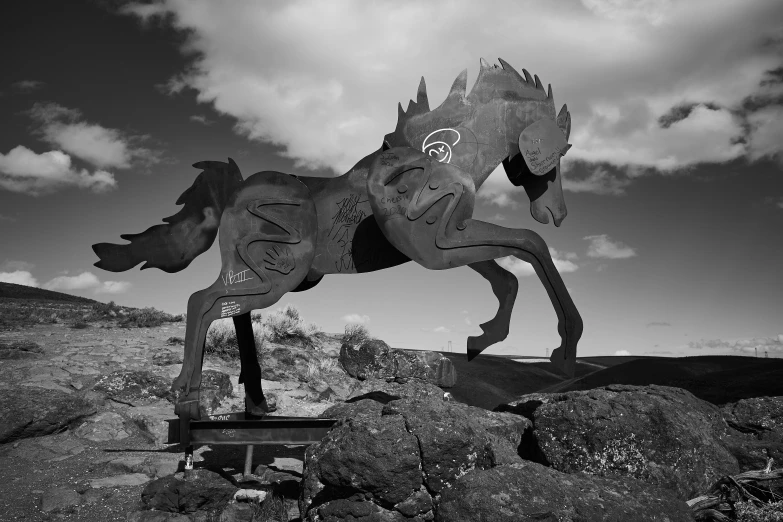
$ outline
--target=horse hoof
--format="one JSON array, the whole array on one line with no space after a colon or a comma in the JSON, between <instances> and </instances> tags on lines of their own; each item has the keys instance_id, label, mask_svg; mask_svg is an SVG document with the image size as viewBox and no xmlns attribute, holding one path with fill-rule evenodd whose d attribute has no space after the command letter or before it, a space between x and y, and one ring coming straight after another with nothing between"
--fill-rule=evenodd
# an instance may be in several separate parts
<instances>
[{"instance_id":1,"label":"horse hoof","mask_svg":"<svg viewBox=\"0 0 783 522\"><path fill-rule=\"evenodd\" d=\"M258 403L254 403L250 397L246 396L245 399L245 411L246 415L253 417L262 417L271 412L276 410L276 406L270 406L267 401L265 397Z\"/></svg>"}]
</instances>

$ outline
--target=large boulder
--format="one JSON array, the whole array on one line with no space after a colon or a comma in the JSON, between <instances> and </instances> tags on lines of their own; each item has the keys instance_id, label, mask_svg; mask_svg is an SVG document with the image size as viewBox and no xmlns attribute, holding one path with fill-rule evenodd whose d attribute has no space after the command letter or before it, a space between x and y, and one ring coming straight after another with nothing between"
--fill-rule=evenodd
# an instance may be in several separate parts
<instances>
[{"instance_id":1,"label":"large boulder","mask_svg":"<svg viewBox=\"0 0 783 522\"><path fill-rule=\"evenodd\" d=\"M672 491L646 484L632 477L595 477L584 473L568 474L523 459L516 453L525 435L532 430L533 423L525 417L511 413L492 412L432 397L392 399L378 393L372 397L336 406L323 414L341 419L322 442L310 446L306 453L299 507L303 521L337 522L355 520L403 522L422 522L426 520L480 522L540 520L554 522L599 521L678 522L692 520L688 505Z\"/></svg>"},{"instance_id":2,"label":"large boulder","mask_svg":"<svg viewBox=\"0 0 783 522\"><path fill-rule=\"evenodd\" d=\"M591 390L562 393L536 393L525 395L515 402L497 408L525 416L533 422L533 428L524 438L520 453L524 457L566 473L584 472L592 475L633 477L654 485L672 489L680 499L687 500L707 491L721 476L739 473L738 461L721 443L729 431L718 407L699 399L683 389L653 385L647 386L613 385Z\"/></svg>"},{"instance_id":3,"label":"large boulder","mask_svg":"<svg viewBox=\"0 0 783 522\"><path fill-rule=\"evenodd\" d=\"M406 384L410 379L419 379L441 387L453 387L456 383L456 371L449 359L436 352L410 352L390 348L384 341L373 339L357 345L343 342L340 352L339 361L348 374L360 380L375 378Z\"/></svg>"},{"instance_id":4,"label":"large boulder","mask_svg":"<svg viewBox=\"0 0 783 522\"><path fill-rule=\"evenodd\" d=\"M530 421L513 415L484 412L475 418L476 409L457 403L443 401L442 397L426 397L392 400L385 405L370 398L335 407L323 414L342 419L322 441L309 447L306 451L300 505L303 520L348 520L372 517L366 520L431 520L434 515L435 497L459 478L474 469L488 469L499 463L520 462L514 450Z\"/></svg>"},{"instance_id":5,"label":"large boulder","mask_svg":"<svg viewBox=\"0 0 783 522\"><path fill-rule=\"evenodd\" d=\"M740 400L736 402L727 404L721 407L722 414L729 426L738 431L754 435L759 440L766 440L776 442L783 442L783 395L773 397L760 397Z\"/></svg>"},{"instance_id":6,"label":"large boulder","mask_svg":"<svg viewBox=\"0 0 783 522\"><path fill-rule=\"evenodd\" d=\"M517 463L485 470L475 470L457 479L452 487L443 491L438 506L436 520L440 522L583 522L626 522L691 522L693 518L687 503L677 499L671 491L654 487L632 478L601 478L580 473L568 475L534 462L524 461Z\"/></svg>"},{"instance_id":7,"label":"large boulder","mask_svg":"<svg viewBox=\"0 0 783 522\"><path fill-rule=\"evenodd\" d=\"M93 414L97 411L95 405L81 397L67 394L58 390L44 389L33 387L19 387L4 390L0 396L0 444L16 441L23 438L41 436L61 431L65 428L81 419Z\"/></svg>"},{"instance_id":8,"label":"large boulder","mask_svg":"<svg viewBox=\"0 0 783 522\"><path fill-rule=\"evenodd\" d=\"M783 396L744 399L721 406L722 413L730 428L730 435L724 439L724 443L729 451L737 458L741 472L763 469L771 457L776 462L783 462Z\"/></svg>"}]
</instances>

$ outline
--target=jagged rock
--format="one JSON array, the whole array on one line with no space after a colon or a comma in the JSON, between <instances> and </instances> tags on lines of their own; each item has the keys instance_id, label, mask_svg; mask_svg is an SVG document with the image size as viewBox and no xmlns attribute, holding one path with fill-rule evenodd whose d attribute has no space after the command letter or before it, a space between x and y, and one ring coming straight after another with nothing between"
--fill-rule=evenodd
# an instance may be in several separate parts
<instances>
[{"instance_id":1,"label":"jagged rock","mask_svg":"<svg viewBox=\"0 0 783 522\"><path fill-rule=\"evenodd\" d=\"M724 439L724 443L727 448L737 459L741 472L761 469L765 467L769 458L773 458L776 463L783 463L783 396L745 399L722 406L721 411L730 428L729 435Z\"/></svg>"},{"instance_id":2,"label":"jagged rock","mask_svg":"<svg viewBox=\"0 0 783 522\"><path fill-rule=\"evenodd\" d=\"M584 472L600 476L629 476L675 491L680 499L689 500L709 489L715 481L725 475L739 473L738 461L720 442L727 433L728 427L717 407L699 399L683 389L654 385L646 386L612 385L591 390L562 393L535 393L525 395L515 402L496 408L522 415L533 421L533 429L527 434L520 452L522 456L566 473Z\"/></svg>"},{"instance_id":3,"label":"jagged rock","mask_svg":"<svg viewBox=\"0 0 783 522\"><path fill-rule=\"evenodd\" d=\"M471 470L489 468L500 462L517 462L521 460L514 453L512 432L522 433L528 421L516 419L511 415L486 412L482 421L470 417L474 410L465 405L443 401L441 397L404 398L384 404L368 399L335 407L324 414L343 418L321 442L310 446L306 453L299 510L309 520L352 520L346 517L375 516L367 520L407 520L411 517L422 516L421 520L431 519L432 497L450 486L458 478ZM482 423L495 430L496 434L489 433ZM486 418L498 417L490 422Z\"/></svg>"},{"instance_id":4,"label":"jagged rock","mask_svg":"<svg viewBox=\"0 0 783 522\"><path fill-rule=\"evenodd\" d=\"M354 419L364 417L380 417L384 404L380 402L370 399L364 399L355 402L347 403L339 403L325 410L321 415L322 418L345 419Z\"/></svg>"},{"instance_id":5,"label":"jagged rock","mask_svg":"<svg viewBox=\"0 0 783 522\"><path fill-rule=\"evenodd\" d=\"M82 438L93 441L121 440L130 436L129 430L126 430L125 421L122 416L114 412L106 411L91 417L74 431L75 435Z\"/></svg>"},{"instance_id":6,"label":"jagged rock","mask_svg":"<svg viewBox=\"0 0 783 522\"><path fill-rule=\"evenodd\" d=\"M219 371L213 370L204 370L202 373L202 379L199 397L199 405L202 415L210 415L219 408L222 400L233 395L233 387L229 375Z\"/></svg>"},{"instance_id":7,"label":"jagged rock","mask_svg":"<svg viewBox=\"0 0 783 522\"><path fill-rule=\"evenodd\" d=\"M721 407L724 418L732 429L754 435L757 440L763 440L775 442L783 442L783 395L773 397L762 397L740 400L734 403L727 404Z\"/></svg>"},{"instance_id":8,"label":"jagged rock","mask_svg":"<svg viewBox=\"0 0 783 522\"><path fill-rule=\"evenodd\" d=\"M120 370L105 376L98 381L92 389L104 393L108 398L135 406L147 404L161 399L165 399L173 403L176 397L170 389L171 383L166 379L147 370L124 371Z\"/></svg>"},{"instance_id":9,"label":"jagged rock","mask_svg":"<svg viewBox=\"0 0 783 522\"><path fill-rule=\"evenodd\" d=\"M437 509L437 522L542 522L604 522L628 521L639 522L690 522L694 519L685 501L677 499L673 492L648 485L629 477L609 478L590 476L580 473L568 475L531 461L522 461L516 464L484 470L477 469L457 479L451 488L443 490Z\"/></svg>"},{"instance_id":10,"label":"jagged rock","mask_svg":"<svg viewBox=\"0 0 783 522\"><path fill-rule=\"evenodd\" d=\"M305 456L305 465L300 502L300 512L305 513L312 504L319 505L327 501L350 497L356 494L368 494L386 504L395 504L404 500L414 491L418 490L422 483L419 450L416 438L406 431L404 419L397 414L370 420L349 420L331 430L325 439L307 449Z\"/></svg>"},{"instance_id":11,"label":"jagged rock","mask_svg":"<svg viewBox=\"0 0 783 522\"><path fill-rule=\"evenodd\" d=\"M415 399L403 399L387 404L382 411L382 418L390 416L401 416L404 420L407 431L416 437L418 444L424 482L428 490L436 494L448 487L458 477L474 468L485 469L491 467L495 464L494 448L488 432L471 415L467 406L436 400L423 401Z\"/></svg>"},{"instance_id":12,"label":"jagged rock","mask_svg":"<svg viewBox=\"0 0 783 522\"><path fill-rule=\"evenodd\" d=\"M375 378L406 384L410 379L419 379L443 387L450 387L456 384L456 371L449 359L436 352L420 352L416 353L390 348L384 341L373 339L357 345L345 343L341 346L339 361L348 374L360 380Z\"/></svg>"},{"instance_id":13,"label":"jagged rock","mask_svg":"<svg viewBox=\"0 0 783 522\"><path fill-rule=\"evenodd\" d=\"M20 389L5 389L0 395L0 444L16 441L23 438L41 436L60 431L75 422L96 412L96 407L90 402L80 397L55 390L27 387Z\"/></svg>"},{"instance_id":14,"label":"jagged rock","mask_svg":"<svg viewBox=\"0 0 783 522\"><path fill-rule=\"evenodd\" d=\"M65 511L71 507L79 505L82 501L81 496L75 491L70 489L59 487L54 487L45 491L41 499L41 510L46 513Z\"/></svg>"},{"instance_id":15,"label":"jagged rock","mask_svg":"<svg viewBox=\"0 0 783 522\"><path fill-rule=\"evenodd\" d=\"M238 488L216 473L206 470L193 470L185 481L174 476L169 476L161 478L147 484L141 494L142 502L146 509L153 509L173 513L193 513L200 510L204 511L223 509L233 497Z\"/></svg>"}]
</instances>

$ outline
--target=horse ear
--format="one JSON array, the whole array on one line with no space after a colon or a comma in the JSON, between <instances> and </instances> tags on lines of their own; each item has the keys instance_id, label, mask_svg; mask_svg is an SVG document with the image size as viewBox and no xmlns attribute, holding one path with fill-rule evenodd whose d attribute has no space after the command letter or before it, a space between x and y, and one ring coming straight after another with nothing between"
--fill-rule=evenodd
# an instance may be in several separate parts
<instances>
[{"instance_id":1,"label":"horse ear","mask_svg":"<svg viewBox=\"0 0 783 522\"><path fill-rule=\"evenodd\" d=\"M571 119L570 114L567 109L567 105L565 103L559 113L556 120L558 127L562 130L565 135L567 142L570 136L571 124Z\"/></svg>"}]
</instances>

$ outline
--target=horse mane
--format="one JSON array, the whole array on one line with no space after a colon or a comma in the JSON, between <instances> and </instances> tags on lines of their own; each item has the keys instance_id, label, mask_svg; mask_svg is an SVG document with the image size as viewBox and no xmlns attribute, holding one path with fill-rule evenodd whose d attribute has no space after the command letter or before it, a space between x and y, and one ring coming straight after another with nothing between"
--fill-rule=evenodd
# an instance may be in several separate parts
<instances>
[{"instance_id":1,"label":"horse mane","mask_svg":"<svg viewBox=\"0 0 783 522\"><path fill-rule=\"evenodd\" d=\"M532 100L547 102L555 109L551 83L546 91L538 76L530 74L526 69L522 69L524 77L502 58L498 59L501 65L491 65L481 57L479 74L469 94L467 94L467 69L463 70L454 81L444 102L434 110L430 110L425 80L422 76L417 92L416 101L410 100L406 111L398 102L398 118L395 130L384 137L385 146L391 147L409 145L400 141L405 139L405 130L410 122L425 114L448 108L458 111L468 109L470 105L485 103L496 97L509 101ZM568 111L564 105L561 115Z\"/></svg>"}]
</instances>

